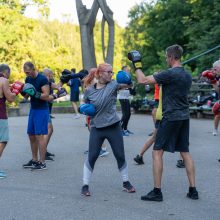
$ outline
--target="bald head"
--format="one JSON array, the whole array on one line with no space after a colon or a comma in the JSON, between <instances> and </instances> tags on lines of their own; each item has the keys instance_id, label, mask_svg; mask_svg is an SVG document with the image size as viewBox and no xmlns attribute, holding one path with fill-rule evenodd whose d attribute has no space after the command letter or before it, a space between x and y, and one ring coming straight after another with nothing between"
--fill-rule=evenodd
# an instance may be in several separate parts
<instances>
[{"instance_id":1,"label":"bald head","mask_svg":"<svg viewBox=\"0 0 220 220\"><path fill-rule=\"evenodd\" d=\"M43 71L43 73L48 79L52 79L53 77L53 71L50 69L49 68L45 68Z\"/></svg>"},{"instance_id":2,"label":"bald head","mask_svg":"<svg viewBox=\"0 0 220 220\"><path fill-rule=\"evenodd\" d=\"M218 60L213 63L213 69L212 67L213 72L219 76L220 76L220 60Z\"/></svg>"}]
</instances>

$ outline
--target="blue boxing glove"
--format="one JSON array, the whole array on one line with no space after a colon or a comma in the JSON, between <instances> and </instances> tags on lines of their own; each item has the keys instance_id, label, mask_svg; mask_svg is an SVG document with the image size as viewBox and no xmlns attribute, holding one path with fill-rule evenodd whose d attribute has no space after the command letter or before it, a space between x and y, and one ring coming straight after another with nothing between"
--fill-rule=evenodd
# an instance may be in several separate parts
<instances>
[{"instance_id":1,"label":"blue boxing glove","mask_svg":"<svg viewBox=\"0 0 220 220\"><path fill-rule=\"evenodd\" d=\"M95 106L91 104L86 103L88 104L83 104L79 106L79 112L82 114L89 116L95 116L96 112Z\"/></svg>"},{"instance_id":2,"label":"blue boxing glove","mask_svg":"<svg viewBox=\"0 0 220 220\"><path fill-rule=\"evenodd\" d=\"M119 71L116 76L116 81L120 84L126 84L128 85L132 84L131 77L132 76L128 73L124 71Z\"/></svg>"}]
</instances>

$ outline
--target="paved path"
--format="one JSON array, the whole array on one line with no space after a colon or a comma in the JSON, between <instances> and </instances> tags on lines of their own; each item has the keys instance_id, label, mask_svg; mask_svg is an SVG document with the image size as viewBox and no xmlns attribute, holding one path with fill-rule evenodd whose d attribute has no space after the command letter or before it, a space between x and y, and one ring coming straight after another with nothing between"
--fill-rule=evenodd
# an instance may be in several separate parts
<instances>
[{"instance_id":1,"label":"paved path","mask_svg":"<svg viewBox=\"0 0 220 220\"><path fill-rule=\"evenodd\" d=\"M82 183L82 170L85 157L83 153L88 144L88 132L84 125L84 118L76 119L70 114L58 114L53 121L55 131L48 149L56 154L55 162L48 162L48 170L34 172L22 169L22 164L30 160L30 148L26 133L27 117L13 117L9 119L10 131L10 141L0 161L0 168L6 171L9 176L5 179L0 179L0 220L100 220L144 220L148 219L203 220L220 219L220 164L217 160L220 156L220 136L213 137L211 133L212 125L212 120L191 120L191 136L190 141L192 154L195 161L197 174L197 185L200 197L199 201L193 201L186 198L188 186L185 170L174 167L179 154L165 154L164 161L164 170L162 191L164 195L164 201L160 203L140 201L140 196L152 189L152 168L151 149L144 157L145 165L141 166L134 165L133 158L142 146L153 125L151 117L146 115L131 115L130 128L136 134L125 138L125 147L131 182L136 186L137 194L128 194L122 191L121 180L112 151L108 157L98 159L90 186L92 196L86 199L80 195L80 191Z\"/></svg>"}]
</instances>

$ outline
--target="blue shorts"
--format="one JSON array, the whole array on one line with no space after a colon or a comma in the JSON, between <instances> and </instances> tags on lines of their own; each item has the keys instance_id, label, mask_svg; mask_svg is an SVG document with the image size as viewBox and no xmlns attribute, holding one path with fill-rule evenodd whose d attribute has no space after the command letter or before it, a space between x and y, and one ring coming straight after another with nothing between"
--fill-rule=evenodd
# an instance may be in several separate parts
<instances>
[{"instance_id":1,"label":"blue shorts","mask_svg":"<svg viewBox=\"0 0 220 220\"><path fill-rule=\"evenodd\" d=\"M47 135L48 133L48 129L49 113L49 109L30 109L29 117L28 122L27 134L32 135Z\"/></svg>"},{"instance_id":2,"label":"blue shorts","mask_svg":"<svg viewBox=\"0 0 220 220\"><path fill-rule=\"evenodd\" d=\"M0 143L4 142L8 142L9 138L9 133L8 124L8 120L6 119L0 119Z\"/></svg>"},{"instance_id":3,"label":"blue shorts","mask_svg":"<svg viewBox=\"0 0 220 220\"><path fill-rule=\"evenodd\" d=\"M48 123L51 123L52 125L52 120L49 114Z\"/></svg>"}]
</instances>

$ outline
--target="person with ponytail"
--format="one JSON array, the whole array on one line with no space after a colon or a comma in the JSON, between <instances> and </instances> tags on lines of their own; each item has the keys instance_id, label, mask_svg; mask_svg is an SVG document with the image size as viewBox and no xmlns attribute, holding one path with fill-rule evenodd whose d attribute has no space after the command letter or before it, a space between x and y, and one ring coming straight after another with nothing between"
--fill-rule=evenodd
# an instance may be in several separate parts
<instances>
[{"instance_id":1,"label":"person with ponytail","mask_svg":"<svg viewBox=\"0 0 220 220\"><path fill-rule=\"evenodd\" d=\"M84 163L83 176L83 184L81 194L85 196L90 196L89 185L90 180L95 164L100 152L100 149L105 139L109 142L118 165L118 168L120 172L122 177L123 185L124 190L130 193L135 192L135 188L130 184L128 176L128 169L127 164L125 158L123 137L121 128L120 123L120 119L116 111L117 93L119 89L130 88L131 85L124 84L120 84L113 80L112 79L113 74L111 64L104 63L99 65L93 74L97 81L85 90L84 98L84 102L94 105L96 112L95 116L92 116L90 126L91 128L89 142L89 148L88 157ZM90 82L91 84L93 77L88 75L85 81L85 85Z\"/></svg>"},{"instance_id":2,"label":"person with ponytail","mask_svg":"<svg viewBox=\"0 0 220 220\"><path fill-rule=\"evenodd\" d=\"M92 68L89 70L89 74L83 79L83 85L84 91L91 86L95 84L96 80L95 75L96 70L97 72L97 68ZM103 142L99 155L99 157L103 157L108 155L110 153L107 150L106 146ZM86 123L89 131L90 133L90 126L91 118L90 116L86 116ZM85 154L88 154L89 150L87 150L83 153Z\"/></svg>"}]
</instances>

